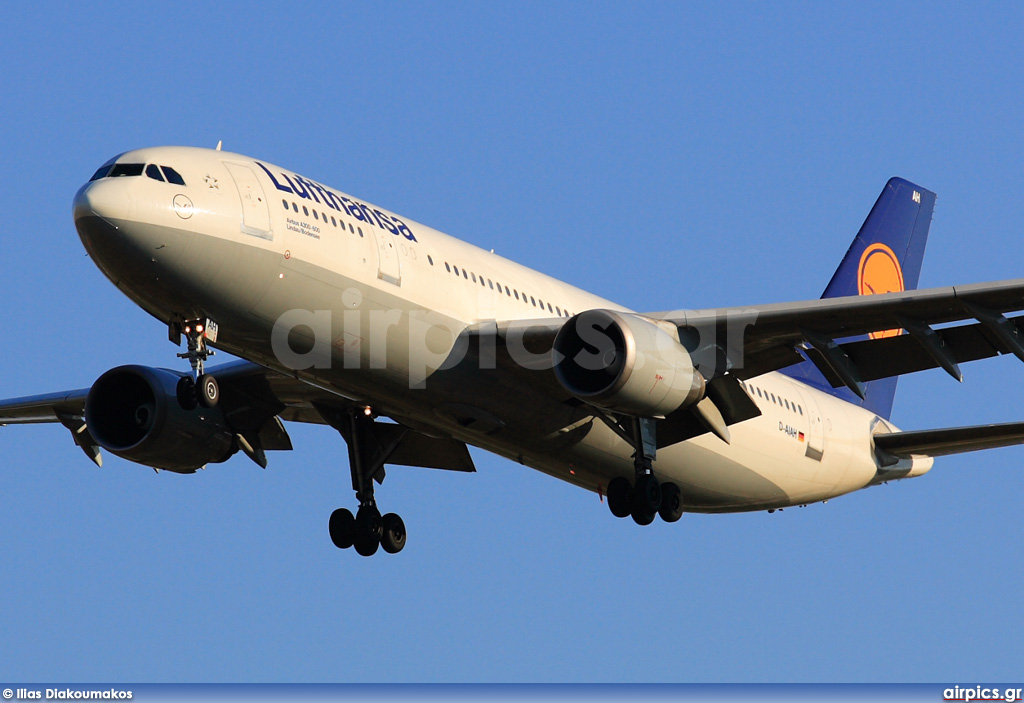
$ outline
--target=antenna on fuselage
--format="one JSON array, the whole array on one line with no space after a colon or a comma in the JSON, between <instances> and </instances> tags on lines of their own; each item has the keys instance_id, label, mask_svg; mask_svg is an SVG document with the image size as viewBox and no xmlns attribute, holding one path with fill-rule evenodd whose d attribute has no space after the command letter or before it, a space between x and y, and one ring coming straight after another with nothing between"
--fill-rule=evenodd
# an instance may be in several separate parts
<instances>
[{"instance_id":1,"label":"antenna on fuselage","mask_svg":"<svg viewBox=\"0 0 1024 703\"><path fill-rule=\"evenodd\" d=\"M222 140L219 140L216 147L216 151L221 151L222 145Z\"/></svg>"}]
</instances>

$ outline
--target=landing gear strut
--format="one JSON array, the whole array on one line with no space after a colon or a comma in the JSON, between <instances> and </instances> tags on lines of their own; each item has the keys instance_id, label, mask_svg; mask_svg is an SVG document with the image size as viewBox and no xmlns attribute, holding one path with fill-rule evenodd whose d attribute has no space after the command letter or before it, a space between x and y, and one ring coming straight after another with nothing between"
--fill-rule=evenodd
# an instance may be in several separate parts
<instances>
[{"instance_id":1,"label":"landing gear strut","mask_svg":"<svg viewBox=\"0 0 1024 703\"><path fill-rule=\"evenodd\" d=\"M406 530L403 520L395 513L381 514L377 507L374 495L374 480L381 482L384 476L384 463L397 444L383 443L375 430L376 425L370 408L353 408L343 411L317 407L321 414L346 439L353 487L359 506L355 515L346 508L339 508L332 513L329 523L329 531L333 543L340 549L354 548L361 556L373 556L381 547L386 553L396 554L404 548L406 541Z\"/></svg>"},{"instance_id":2,"label":"landing gear strut","mask_svg":"<svg viewBox=\"0 0 1024 703\"><path fill-rule=\"evenodd\" d=\"M185 333L188 351L176 354L178 358L189 360L192 371L192 377L183 377L179 382L176 389L178 402L185 409L190 410L199 405L209 408L216 406L220 399L219 385L213 376L204 374L205 360L216 353L206 345L207 326L216 324L197 320L193 320L171 325L172 338L177 330L178 334Z\"/></svg>"},{"instance_id":3,"label":"landing gear strut","mask_svg":"<svg viewBox=\"0 0 1024 703\"><path fill-rule=\"evenodd\" d=\"M617 420L613 426L619 434L634 446L633 460L635 476L632 484L624 477L616 477L609 483L607 492L609 509L615 517L624 518L630 515L638 525L650 525L657 514L666 522L675 522L681 517L683 510L682 498L678 487L672 483L660 484L653 472L653 462L656 456L657 445L654 419L631 417Z\"/></svg>"}]
</instances>

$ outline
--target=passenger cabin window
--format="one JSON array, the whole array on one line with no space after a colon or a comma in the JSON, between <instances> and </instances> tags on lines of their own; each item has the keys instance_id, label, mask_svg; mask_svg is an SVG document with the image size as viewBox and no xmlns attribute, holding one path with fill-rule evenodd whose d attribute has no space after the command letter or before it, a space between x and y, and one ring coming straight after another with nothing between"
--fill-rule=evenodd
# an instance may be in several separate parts
<instances>
[{"instance_id":1,"label":"passenger cabin window","mask_svg":"<svg viewBox=\"0 0 1024 703\"><path fill-rule=\"evenodd\" d=\"M163 182L165 180L163 176L160 171L159 167L155 164L150 164L146 166L145 173L149 178L159 181Z\"/></svg>"}]
</instances>

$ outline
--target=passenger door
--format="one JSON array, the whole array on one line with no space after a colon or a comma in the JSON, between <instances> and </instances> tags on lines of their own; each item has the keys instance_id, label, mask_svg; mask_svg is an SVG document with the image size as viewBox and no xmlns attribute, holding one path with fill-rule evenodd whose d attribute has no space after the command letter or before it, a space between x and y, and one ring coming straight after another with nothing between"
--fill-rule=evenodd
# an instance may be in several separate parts
<instances>
[{"instance_id":1,"label":"passenger door","mask_svg":"<svg viewBox=\"0 0 1024 703\"><path fill-rule=\"evenodd\" d=\"M224 162L226 167L233 178L239 194L242 210L241 232L269 240L273 239L268 205L265 199L263 190L257 179L255 172L246 165L228 162Z\"/></svg>"}]
</instances>

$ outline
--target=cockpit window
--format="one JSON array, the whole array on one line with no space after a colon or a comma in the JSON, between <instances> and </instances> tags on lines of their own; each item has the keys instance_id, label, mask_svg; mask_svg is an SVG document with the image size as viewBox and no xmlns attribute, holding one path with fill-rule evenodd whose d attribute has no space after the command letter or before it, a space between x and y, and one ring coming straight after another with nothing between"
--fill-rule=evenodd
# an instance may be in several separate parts
<instances>
[{"instance_id":1,"label":"cockpit window","mask_svg":"<svg viewBox=\"0 0 1024 703\"><path fill-rule=\"evenodd\" d=\"M160 171L159 167L155 164L150 164L146 166L145 173L148 177L158 181L164 181L164 178Z\"/></svg>"},{"instance_id":2,"label":"cockpit window","mask_svg":"<svg viewBox=\"0 0 1024 703\"><path fill-rule=\"evenodd\" d=\"M114 165L109 174L109 177L129 177L142 175L144 167L144 164L140 163L119 163Z\"/></svg>"},{"instance_id":3,"label":"cockpit window","mask_svg":"<svg viewBox=\"0 0 1024 703\"><path fill-rule=\"evenodd\" d=\"M107 160L95 173L89 181L93 181L107 176L115 163L123 154L123 152Z\"/></svg>"},{"instance_id":4,"label":"cockpit window","mask_svg":"<svg viewBox=\"0 0 1024 703\"><path fill-rule=\"evenodd\" d=\"M176 185L185 186L185 181L179 173L169 166L161 166L163 172L168 182Z\"/></svg>"},{"instance_id":5,"label":"cockpit window","mask_svg":"<svg viewBox=\"0 0 1024 703\"><path fill-rule=\"evenodd\" d=\"M94 181L106 177L112 168L112 164L108 163L101 166L89 180Z\"/></svg>"}]
</instances>

